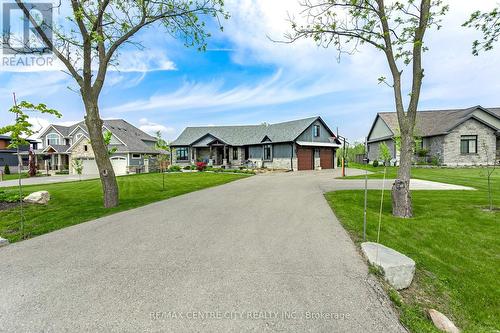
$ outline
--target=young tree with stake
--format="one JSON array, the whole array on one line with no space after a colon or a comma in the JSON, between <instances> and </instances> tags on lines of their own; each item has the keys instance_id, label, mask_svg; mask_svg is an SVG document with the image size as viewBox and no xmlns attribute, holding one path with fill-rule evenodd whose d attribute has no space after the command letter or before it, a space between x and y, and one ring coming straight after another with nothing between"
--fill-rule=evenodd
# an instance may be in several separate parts
<instances>
[{"instance_id":1,"label":"young tree with stake","mask_svg":"<svg viewBox=\"0 0 500 333\"><path fill-rule=\"evenodd\" d=\"M400 1L366 0L305 0L300 4L304 9L302 13L307 21L304 25L291 18L292 31L285 35L286 42L292 43L302 38L311 38L319 45L326 47L332 46L339 52L339 56L344 53L353 54L360 44L372 46L384 54L393 80L382 77L378 81L388 84L393 90L398 122L401 133L401 146L400 165L397 178L392 188L393 215L407 218L413 215L409 184L411 171L414 129L424 70L422 65L423 53L427 49L423 41L428 28L436 26L439 30L440 17L446 13L448 8L441 0L412 0ZM405 104L403 83L403 71L411 63L411 86L408 90L409 101Z\"/></svg>"},{"instance_id":2,"label":"young tree with stake","mask_svg":"<svg viewBox=\"0 0 500 333\"><path fill-rule=\"evenodd\" d=\"M65 66L78 85L85 109L85 119L99 172L103 191L104 206L108 208L117 206L119 202L118 188L115 176L102 134L103 123L99 110L99 97L103 88L108 68L117 63L117 50L126 43L141 44L132 40L139 31L150 26L161 27L169 34L184 41L186 46L197 46L199 50L206 50L206 38L210 36L204 18L215 18L215 22L221 30L220 18L227 18L228 14L223 9L223 0L163 0L159 1L147 0L69 0L72 13L59 28L53 26L48 22L39 22L31 14L23 0L16 0L16 2L32 25L43 42ZM50 39L46 33L47 29L53 31L54 40Z\"/></svg>"}]
</instances>

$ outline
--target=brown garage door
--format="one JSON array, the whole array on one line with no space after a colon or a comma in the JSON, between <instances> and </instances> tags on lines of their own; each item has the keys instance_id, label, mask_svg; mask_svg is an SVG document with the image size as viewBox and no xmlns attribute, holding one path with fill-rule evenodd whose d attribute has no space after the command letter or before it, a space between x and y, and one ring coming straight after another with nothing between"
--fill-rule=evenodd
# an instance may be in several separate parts
<instances>
[{"instance_id":1,"label":"brown garage door","mask_svg":"<svg viewBox=\"0 0 500 333\"><path fill-rule=\"evenodd\" d=\"M309 148L303 148L299 147L297 150L298 166L298 170L313 170L313 149Z\"/></svg>"},{"instance_id":2,"label":"brown garage door","mask_svg":"<svg viewBox=\"0 0 500 333\"><path fill-rule=\"evenodd\" d=\"M327 148L321 148L320 153L320 164L322 169L332 169L333 167L333 149Z\"/></svg>"}]
</instances>

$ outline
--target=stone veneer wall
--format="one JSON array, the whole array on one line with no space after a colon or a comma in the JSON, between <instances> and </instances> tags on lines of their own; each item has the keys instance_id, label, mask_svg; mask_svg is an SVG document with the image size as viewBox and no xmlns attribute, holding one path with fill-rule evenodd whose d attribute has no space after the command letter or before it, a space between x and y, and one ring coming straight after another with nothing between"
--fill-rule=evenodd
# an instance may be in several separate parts
<instances>
[{"instance_id":1,"label":"stone veneer wall","mask_svg":"<svg viewBox=\"0 0 500 333\"><path fill-rule=\"evenodd\" d=\"M69 167L71 174L76 174L76 173L73 167L73 161L77 159L86 158L95 158L95 156L91 145L89 140L85 138L83 138L78 144L74 146L71 152L69 163ZM85 144L87 147L87 151L85 151Z\"/></svg>"},{"instance_id":2,"label":"stone veneer wall","mask_svg":"<svg viewBox=\"0 0 500 333\"><path fill-rule=\"evenodd\" d=\"M484 144L486 144L489 158L491 164L496 153L496 138L494 130L474 119L470 119L456 128L444 138L443 164L451 166L480 165L484 165L488 163L487 159L487 155L484 148ZM460 154L460 140L462 135L477 135L477 154Z\"/></svg>"}]
</instances>

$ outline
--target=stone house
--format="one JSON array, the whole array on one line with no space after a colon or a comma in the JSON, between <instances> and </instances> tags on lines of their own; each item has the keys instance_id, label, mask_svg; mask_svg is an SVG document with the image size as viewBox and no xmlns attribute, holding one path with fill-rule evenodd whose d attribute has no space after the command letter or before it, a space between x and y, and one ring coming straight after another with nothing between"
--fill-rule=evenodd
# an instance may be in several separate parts
<instances>
[{"instance_id":1,"label":"stone house","mask_svg":"<svg viewBox=\"0 0 500 333\"><path fill-rule=\"evenodd\" d=\"M480 106L476 106L466 109L439 110L429 111L418 111L415 131L415 135L420 138L417 149L428 153L424 158L428 161L434 160L443 165L452 166L467 166L492 164L500 159L500 108L484 108ZM379 147L382 142L386 143L392 152L393 162L398 163L399 156L393 139L399 131L397 116L395 112L380 112L376 117L368 134L368 157L371 161L379 159Z\"/></svg>"},{"instance_id":2,"label":"stone house","mask_svg":"<svg viewBox=\"0 0 500 333\"><path fill-rule=\"evenodd\" d=\"M36 152L38 159L38 166L39 170L60 171L67 170L71 175L76 173L73 167L73 160L81 160L83 165L83 174L98 174L97 165L85 122L81 121L71 126L49 125L40 135L41 144ZM116 152L109 157L116 175L120 175L132 173L149 172L154 166L155 158L159 153L155 148L156 138L146 133L122 119L103 120L103 133L108 131L112 133L109 149L116 148Z\"/></svg>"},{"instance_id":3,"label":"stone house","mask_svg":"<svg viewBox=\"0 0 500 333\"><path fill-rule=\"evenodd\" d=\"M268 124L236 126L219 126L187 127L176 140L171 143L171 158L173 164L183 166L193 164L198 161L205 161L208 165L229 168L244 166L250 167L295 170L332 169L336 164L336 151L340 144L339 140L322 119L319 116L273 124Z\"/></svg>"}]
</instances>

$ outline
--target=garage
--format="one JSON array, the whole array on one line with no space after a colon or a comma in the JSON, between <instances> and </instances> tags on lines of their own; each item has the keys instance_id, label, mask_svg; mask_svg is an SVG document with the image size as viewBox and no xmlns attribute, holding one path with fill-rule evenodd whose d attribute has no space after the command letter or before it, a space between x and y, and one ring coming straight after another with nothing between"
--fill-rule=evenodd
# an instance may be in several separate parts
<instances>
[{"instance_id":1,"label":"garage","mask_svg":"<svg viewBox=\"0 0 500 333\"><path fill-rule=\"evenodd\" d=\"M333 149L329 148L321 148L320 151L320 165L322 169L332 169L334 168L334 164L333 159L334 161L334 156Z\"/></svg>"},{"instance_id":2,"label":"garage","mask_svg":"<svg viewBox=\"0 0 500 333\"><path fill-rule=\"evenodd\" d=\"M298 169L299 170L313 170L313 154L314 150L311 148L298 147L297 149Z\"/></svg>"},{"instance_id":3,"label":"garage","mask_svg":"<svg viewBox=\"0 0 500 333\"><path fill-rule=\"evenodd\" d=\"M82 159L82 165L83 169L82 170L82 174L87 175L95 175L99 174L98 170L97 165L94 158L85 158L87 159Z\"/></svg>"},{"instance_id":4,"label":"garage","mask_svg":"<svg viewBox=\"0 0 500 333\"><path fill-rule=\"evenodd\" d=\"M127 161L125 157L112 157L111 160L112 166L114 171L116 175L125 175L127 171Z\"/></svg>"}]
</instances>

